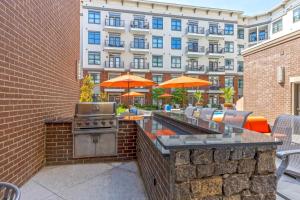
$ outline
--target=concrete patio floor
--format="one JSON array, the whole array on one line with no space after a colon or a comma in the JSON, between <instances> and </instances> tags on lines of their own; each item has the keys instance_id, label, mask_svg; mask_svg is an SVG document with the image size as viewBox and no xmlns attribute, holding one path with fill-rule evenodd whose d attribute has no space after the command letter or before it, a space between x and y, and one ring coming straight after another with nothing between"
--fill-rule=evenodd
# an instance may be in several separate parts
<instances>
[{"instance_id":1,"label":"concrete patio floor","mask_svg":"<svg viewBox=\"0 0 300 200\"><path fill-rule=\"evenodd\" d=\"M20 200L99 200L146 200L147 198L143 183L138 170L136 162L115 162L113 163L79 164L73 165L51 166L45 167L26 183L21 189L22 195Z\"/></svg>"},{"instance_id":2,"label":"concrete patio floor","mask_svg":"<svg viewBox=\"0 0 300 200\"><path fill-rule=\"evenodd\" d=\"M114 162L112 163L106 163L84 164L71 165L51 166L45 167L39 172L21 188L22 195L20 200L99 200L148 200L144 187L136 162ZM300 182L286 176L283 176L279 183L278 188L279 191L291 199L296 200L300 198ZM279 196L277 200L283 200Z\"/></svg>"}]
</instances>

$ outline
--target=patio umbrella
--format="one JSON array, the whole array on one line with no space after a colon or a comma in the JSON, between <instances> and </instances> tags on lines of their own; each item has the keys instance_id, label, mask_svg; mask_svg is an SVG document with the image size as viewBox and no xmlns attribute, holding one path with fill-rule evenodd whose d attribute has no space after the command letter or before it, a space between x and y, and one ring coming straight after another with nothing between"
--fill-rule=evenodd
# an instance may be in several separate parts
<instances>
[{"instance_id":1,"label":"patio umbrella","mask_svg":"<svg viewBox=\"0 0 300 200\"><path fill-rule=\"evenodd\" d=\"M163 94L158 97L161 98L166 98L173 97L173 95L166 93Z\"/></svg>"},{"instance_id":2,"label":"patio umbrella","mask_svg":"<svg viewBox=\"0 0 300 200\"><path fill-rule=\"evenodd\" d=\"M121 95L124 97L129 97L127 98L132 97L144 96L144 94L132 91L128 93Z\"/></svg>"},{"instance_id":3,"label":"patio umbrella","mask_svg":"<svg viewBox=\"0 0 300 200\"><path fill-rule=\"evenodd\" d=\"M211 82L196 78L194 78L182 75L182 76L166 81L160 84L159 85L160 88L185 88L196 87L207 86L211 85ZM184 102L181 103L184 104Z\"/></svg>"}]
</instances>

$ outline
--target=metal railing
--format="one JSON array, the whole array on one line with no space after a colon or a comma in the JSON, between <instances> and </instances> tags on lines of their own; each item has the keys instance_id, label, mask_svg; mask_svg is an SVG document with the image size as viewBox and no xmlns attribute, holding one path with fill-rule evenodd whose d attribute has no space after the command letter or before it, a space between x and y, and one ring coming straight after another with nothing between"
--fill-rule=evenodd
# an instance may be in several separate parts
<instances>
[{"instance_id":1,"label":"metal railing","mask_svg":"<svg viewBox=\"0 0 300 200\"><path fill-rule=\"evenodd\" d=\"M207 31L207 35L224 35L224 30L223 29L211 30L213 29L208 29Z\"/></svg>"},{"instance_id":2,"label":"metal railing","mask_svg":"<svg viewBox=\"0 0 300 200\"><path fill-rule=\"evenodd\" d=\"M223 66L219 66L217 67L213 66L209 66L208 69L209 72L225 72L225 67Z\"/></svg>"},{"instance_id":3,"label":"metal railing","mask_svg":"<svg viewBox=\"0 0 300 200\"><path fill-rule=\"evenodd\" d=\"M113 18L107 18L109 19L105 19L105 26L120 27L125 27L125 21L123 20L121 20Z\"/></svg>"},{"instance_id":4,"label":"metal railing","mask_svg":"<svg viewBox=\"0 0 300 200\"><path fill-rule=\"evenodd\" d=\"M110 61L105 61L105 68L124 68L124 62L120 62Z\"/></svg>"},{"instance_id":5,"label":"metal railing","mask_svg":"<svg viewBox=\"0 0 300 200\"><path fill-rule=\"evenodd\" d=\"M149 69L149 63L147 62L131 62L130 64L130 68L133 69Z\"/></svg>"},{"instance_id":6,"label":"metal railing","mask_svg":"<svg viewBox=\"0 0 300 200\"><path fill-rule=\"evenodd\" d=\"M186 29L186 33L201 34L205 34L205 28L203 27L192 26L188 26Z\"/></svg>"},{"instance_id":7,"label":"metal railing","mask_svg":"<svg viewBox=\"0 0 300 200\"><path fill-rule=\"evenodd\" d=\"M130 48L141 49L149 49L149 43L147 42L131 42L130 44Z\"/></svg>"},{"instance_id":8,"label":"metal railing","mask_svg":"<svg viewBox=\"0 0 300 200\"><path fill-rule=\"evenodd\" d=\"M224 48L213 49L207 48L206 52L207 50L207 53L214 54L223 54L224 52Z\"/></svg>"},{"instance_id":9,"label":"metal railing","mask_svg":"<svg viewBox=\"0 0 300 200\"><path fill-rule=\"evenodd\" d=\"M105 40L105 47L111 47L124 48L125 44L125 42L123 41L119 41L109 40Z\"/></svg>"},{"instance_id":10,"label":"metal railing","mask_svg":"<svg viewBox=\"0 0 300 200\"><path fill-rule=\"evenodd\" d=\"M205 72L205 68L206 69L204 65L195 64L191 63L188 63L186 66L186 71L201 72Z\"/></svg>"},{"instance_id":11,"label":"metal railing","mask_svg":"<svg viewBox=\"0 0 300 200\"><path fill-rule=\"evenodd\" d=\"M144 22L138 21L133 21L135 20L131 21L130 26L132 28L145 29L149 29L149 22L143 21Z\"/></svg>"},{"instance_id":12,"label":"metal railing","mask_svg":"<svg viewBox=\"0 0 300 200\"><path fill-rule=\"evenodd\" d=\"M205 47L203 46L189 46L189 42L188 45L186 48L186 52L202 53L205 53Z\"/></svg>"}]
</instances>

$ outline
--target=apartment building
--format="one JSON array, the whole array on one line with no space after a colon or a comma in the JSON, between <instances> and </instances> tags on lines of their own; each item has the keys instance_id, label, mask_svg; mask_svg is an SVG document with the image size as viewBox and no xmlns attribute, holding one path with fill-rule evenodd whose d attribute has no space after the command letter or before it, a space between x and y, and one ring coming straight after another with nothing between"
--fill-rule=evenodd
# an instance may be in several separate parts
<instances>
[{"instance_id":1,"label":"apartment building","mask_svg":"<svg viewBox=\"0 0 300 200\"><path fill-rule=\"evenodd\" d=\"M204 93L206 103L213 105L222 103L219 88L234 86L236 93L234 101L243 95L243 58L240 52L247 47L252 46L276 36L276 31L283 27L279 22L272 22L278 18L278 11L283 9L283 4L269 12L258 16L244 16L242 11L208 8L148 1L124 0L92 0L82 2L81 13L81 65L83 69L83 74L91 74L96 85L94 90L96 102L100 91L108 92L109 100L118 102L122 101L121 96L125 91L119 88L100 88L99 83L128 72L147 78L159 83L183 74L211 81L213 86L201 89ZM146 94L144 97L135 97L134 103L151 104L151 88L137 88L133 90ZM194 103L193 93L198 88L188 88L189 103Z\"/></svg>"}]
</instances>

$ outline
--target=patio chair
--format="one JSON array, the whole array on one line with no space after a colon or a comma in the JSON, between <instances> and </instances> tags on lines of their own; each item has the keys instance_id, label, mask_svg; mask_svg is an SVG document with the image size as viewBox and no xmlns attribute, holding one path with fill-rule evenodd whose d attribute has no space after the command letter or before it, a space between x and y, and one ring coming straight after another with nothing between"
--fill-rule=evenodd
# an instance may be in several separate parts
<instances>
[{"instance_id":1,"label":"patio chair","mask_svg":"<svg viewBox=\"0 0 300 200\"><path fill-rule=\"evenodd\" d=\"M222 122L239 128L243 128L249 115L253 113L251 112L242 111L230 110L226 110L223 118Z\"/></svg>"},{"instance_id":2,"label":"patio chair","mask_svg":"<svg viewBox=\"0 0 300 200\"><path fill-rule=\"evenodd\" d=\"M193 118L193 114L196 109L196 107L190 106L189 106L185 109L184 113L187 118Z\"/></svg>"},{"instance_id":3,"label":"patio chair","mask_svg":"<svg viewBox=\"0 0 300 200\"><path fill-rule=\"evenodd\" d=\"M19 188L16 186L12 184L3 182L0 182L0 199L7 200L19 200L20 198L21 193ZM1 196L2 195L4 196Z\"/></svg>"},{"instance_id":4,"label":"patio chair","mask_svg":"<svg viewBox=\"0 0 300 200\"><path fill-rule=\"evenodd\" d=\"M276 154L277 158L281 160L281 162L278 168L276 173L278 182L284 173L294 178L299 179L300 177L300 116L288 115L280 115L275 121L272 131L271 135L283 141L283 145L278 146L277 152Z\"/></svg>"},{"instance_id":5,"label":"patio chair","mask_svg":"<svg viewBox=\"0 0 300 200\"><path fill-rule=\"evenodd\" d=\"M218 109L214 108L204 108L200 109L200 114L199 118L205 120L212 120L213 118L214 112Z\"/></svg>"}]
</instances>

